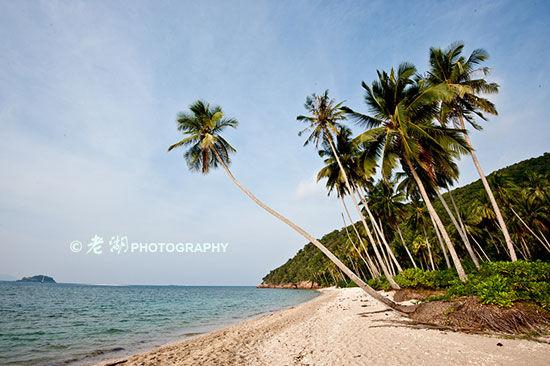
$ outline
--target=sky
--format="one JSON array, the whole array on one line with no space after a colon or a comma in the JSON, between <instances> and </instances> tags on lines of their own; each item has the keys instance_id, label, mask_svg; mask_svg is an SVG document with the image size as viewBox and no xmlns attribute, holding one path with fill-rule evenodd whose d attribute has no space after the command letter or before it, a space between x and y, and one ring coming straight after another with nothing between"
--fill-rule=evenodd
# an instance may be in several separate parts
<instances>
[{"instance_id":1,"label":"sky","mask_svg":"<svg viewBox=\"0 0 550 366\"><path fill-rule=\"evenodd\" d=\"M296 115L305 113L303 104L307 95L330 89L331 95L356 110L365 111L361 81L372 82L378 69L386 70L404 61L413 62L420 72L426 71L429 47L446 47L454 41L465 41L466 53L481 47L490 53L491 80L500 84L501 92L492 98L500 114L485 123L483 132L472 132L472 140L486 173L550 150L550 130L546 113L549 98L550 62L550 2L544 1L254 1L0 1L0 273L18 277L39 274L51 275L59 282L120 284L255 285L270 271L294 255L306 241L245 198L220 170L206 176L188 171L181 151L166 153L167 147L181 138L176 129L175 116L199 98L222 106L227 116L239 119L239 128L224 135L238 149L231 166L236 176L259 197L318 237L342 226L338 202L314 178L322 163L313 147L304 147ZM131 243L227 243L226 252L111 252L110 240L117 235ZM466 156L459 163L461 174L459 184L471 183L478 175ZM86 253L95 236L103 241L101 254ZM81 252L71 250L73 241L82 243Z\"/></svg>"}]
</instances>

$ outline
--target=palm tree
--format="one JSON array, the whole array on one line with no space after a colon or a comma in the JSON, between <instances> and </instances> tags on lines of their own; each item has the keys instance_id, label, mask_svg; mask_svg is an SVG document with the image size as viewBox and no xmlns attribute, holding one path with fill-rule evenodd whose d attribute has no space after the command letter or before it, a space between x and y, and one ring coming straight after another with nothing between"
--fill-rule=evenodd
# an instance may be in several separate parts
<instances>
[{"instance_id":1,"label":"palm tree","mask_svg":"<svg viewBox=\"0 0 550 366\"><path fill-rule=\"evenodd\" d=\"M483 93L498 93L499 84L487 82L483 77L488 75L489 68L479 66L490 57L484 49L475 49L467 59L462 54L464 43L453 43L448 49L430 48L430 70L427 78L432 85L446 84L456 92L454 98L447 100L443 103L440 121L444 124L450 121L460 129L465 130L465 122L467 122L476 129L481 129L480 125L476 123L475 116L486 120L484 113L498 115L497 111L493 103L479 95ZM483 170L472 146L469 134L465 131L464 136L471 156L488 196L506 243L511 260L516 262L517 258L511 238L501 212Z\"/></svg>"},{"instance_id":2,"label":"palm tree","mask_svg":"<svg viewBox=\"0 0 550 366\"><path fill-rule=\"evenodd\" d=\"M415 235L417 242L421 237L425 242L425 246L427 250L432 270L436 270L435 265L433 258L431 246L427 232L426 227L428 224L427 218L425 214L426 206L420 201L416 199L412 199L410 203L409 215L407 219L407 223ZM416 233L421 229L421 234L419 235Z\"/></svg>"},{"instance_id":3,"label":"palm tree","mask_svg":"<svg viewBox=\"0 0 550 366\"><path fill-rule=\"evenodd\" d=\"M343 272L354 282L368 294L390 308L403 312L411 312L415 308L400 305L383 296L364 282L318 240L299 226L261 201L237 180L229 168L230 160L230 154L236 151L220 134L227 127L236 128L238 124L236 119L224 117L222 110L219 106L211 106L203 101L196 101L190 107L191 113L179 113L177 120L178 130L184 135L183 139L169 147L168 151L178 148L188 148L184 155L190 171L199 171L206 175L213 168L221 166L234 184L247 196L260 207L286 224L317 247L323 253Z\"/></svg>"},{"instance_id":4,"label":"palm tree","mask_svg":"<svg viewBox=\"0 0 550 366\"><path fill-rule=\"evenodd\" d=\"M352 218L345 202L345 196L350 194L343 179L342 174L332 150L325 140L322 149L318 151L320 157L324 158L325 166L317 173L317 182L325 178L329 197L333 190L335 190L344 211L354 231L362 249L366 254L371 273L375 274L379 273L370 256L362 238L353 222ZM351 130L345 127L341 127L339 132L336 136L336 149L341 162L345 168L347 176L354 182L360 182L366 179L358 163L357 158L360 152L356 145L351 143Z\"/></svg>"},{"instance_id":5,"label":"palm tree","mask_svg":"<svg viewBox=\"0 0 550 366\"><path fill-rule=\"evenodd\" d=\"M397 188L396 179L391 179L387 180L381 179L373 186L369 193L369 201L372 209L392 230L397 231L403 246L414 267L418 268L404 240L399 224L404 219L405 213L405 194Z\"/></svg>"},{"instance_id":6,"label":"palm tree","mask_svg":"<svg viewBox=\"0 0 550 366\"><path fill-rule=\"evenodd\" d=\"M341 108L343 102L337 103L329 97L327 89L322 95L313 94L307 97L303 107L313 115L309 116L301 115L297 116L297 120L305 122L309 125L305 129L299 132L300 136L306 132L310 133L303 146L313 143L318 146L320 142L324 142L330 147L341 173L346 187L349 192L365 230L374 250L375 254L384 274L387 278L390 285L394 290L400 288L393 278L388 268L385 264L375 243L374 239L362 213L355 196L356 188L352 188L352 184L342 163L334 143L334 136L338 134L343 126L341 122L346 119L345 114Z\"/></svg>"},{"instance_id":7,"label":"palm tree","mask_svg":"<svg viewBox=\"0 0 550 366\"><path fill-rule=\"evenodd\" d=\"M440 159L432 165L433 184L429 184L432 180L425 178L422 182L427 182L426 187L431 198L433 191L441 203L463 243L469 255L477 269L481 268L477 257L466 234L461 227L440 191L440 187L447 187L457 181L459 176L459 171L458 167L454 161L446 159Z\"/></svg>"},{"instance_id":8,"label":"palm tree","mask_svg":"<svg viewBox=\"0 0 550 366\"><path fill-rule=\"evenodd\" d=\"M437 126L432 122L438 111L438 103L451 97L452 93L446 85L428 86L421 80L413 79L417 69L412 64L402 63L396 73L393 68L390 73L378 71L378 80L367 86L363 81L362 86L366 91L365 100L373 115L365 115L344 107L345 111L361 125L370 128L356 138L357 143L365 143L370 154L369 158L365 160L365 164L371 165L377 158L381 157L381 172L384 179L389 179L399 162L404 172L413 177L431 216L437 225L450 253L460 279L466 281L467 277L449 236L440 218L433 207L425 187L416 169L420 169L428 175L433 175L433 167L438 160L451 160L467 150L461 131L443 126Z\"/></svg>"},{"instance_id":9,"label":"palm tree","mask_svg":"<svg viewBox=\"0 0 550 366\"><path fill-rule=\"evenodd\" d=\"M398 186L399 190L404 192L406 196L413 202L417 202L423 199L422 198L415 180L409 175L403 172L396 173L396 179L400 182ZM451 269L451 264L448 257L447 251L445 248L446 244L444 242L438 227L435 221L431 215L430 217L431 221L434 228L437 239L443 253L447 267ZM420 174L423 170L419 170ZM425 177L421 180L425 181Z\"/></svg>"},{"instance_id":10,"label":"palm tree","mask_svg":"<svg viewBox=\"0 0 550 366\"><path fill-rule=\"evenodd\" d=\"M550 213L548 207L550 192L548 179L545 179L542 175L531 173L527 175L528 186L520 190L516 187L508 185L505 189L500 189L495 193L498 198L506 196L507 207L514 215L516 220L512 220L512 231L519 241L525 241L525 238L531 235L540 242L547 251L550 251L550 245L545 237L550 228ZM498 178L497 173L492 178ZM507 192L506 188L511 191Z\"/></svg>"},{"instance_id":11,"label":"palm tree","mask_svg":"<svg viewBox=\"0 0 550 366\"><path fill-rule=\"evenodd\" d=\"M440 187L446 187L458 180L459 172L458 167L455 162L446 158L441 159L434 155L434 161L430 168L429 173L414 164L421 179L424 184L429 197L437 197L441 203L456 230L476 268L480 268L479 262L476 255L466 234L450 209L446 201L440 191ZM408 186L409 191L416 191L415 184L413 180L405 174L400 174L403 178L402 185ZM436 234L441 245L440 237L441 235L434 220L433 224L436 229ZM447 265L449 265L447 254L443 246L442 247L443 252Z\"/></svg>"}]
</instances>

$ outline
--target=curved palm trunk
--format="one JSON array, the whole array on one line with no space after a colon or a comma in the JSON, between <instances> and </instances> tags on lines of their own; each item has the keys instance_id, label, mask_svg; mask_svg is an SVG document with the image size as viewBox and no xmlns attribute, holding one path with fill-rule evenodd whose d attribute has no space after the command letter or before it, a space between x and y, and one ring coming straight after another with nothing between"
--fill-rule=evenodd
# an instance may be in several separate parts
<instances>
[{"instance_id":1,"label":"curved palm trunk","mask_svg":"<svg viewBox=\"0 0 550 366\"><path fill-rule=\"evenodd\" d=\"M431 245L428 239L427 232L425 227L422 223L422 227L426 244L428 249L428 254L432 270L435 270L435 266L431 249Z\"/></svg>"},{"instance_id":2,"label":"curved palm trunk","mask_svg":"<svg viewBox=\"0 0 550 366\"><path fill-rule=\"evenodd\" d=\"M223 160L220 157L218 152L214 148L214 153L218 161L222 166L224 170L233 183L247 196L260 207L289 226L298 233L313 244L324 254L344 273L365 292L372 297L390 308L400 312L407 313L413 312L416 308L415 306L407 306L398 304L382 295L364 282L327 248L314 237L299 226L275 210L268 206L260 200L237 180Z\"/></svg>"},{"instance_id":3,"label":"curved palm trunk","mask_svg":"<svg viewBox=\"0 0 550 366\"><path fill-rule=\"evenodd\" d=\"M467 282L467 276L460 261L448 234L440 218L437 214L428 196L424 186L420 178L416 172L414 167L408 158L406 158L406 162L413 177L416 182L419 189L422 197L428 209L429 214L435 221L446 244L456 269L459 277L462 282Z\"/></svg>"},{"instance_id":4,"label":"curved palm trunk","mask_svg":"<svg viewBox=\"0 0 550 366\"><path fill-rule=\"evenodd\" d=\"M464 244L476 268L478 269L480 268L480 264L466 235L463 231L452 212L449 207L447 203L437 187L436 186L435 190L438 197L448 215L456 229Z\"/></svg>"},{"instance_id":5,"label":"curved palm trunk","mask_svg":"<svg viewBox=\"0 0 550 366\"><path fill-rule=\"evenodd\" d=\"M352 245L354 249L357 253L367 268L372 278L376 277L375 276L374 272L370 265L365 259L361 253L359 249L355 244L351 237L351 236L347 227L347 224L344 216L342 212L341 214L344 224L344 228L349 241Z\"/></svg>"},{"instance_id":6,"label":"curved palm trunk","mask_svg":"<svg viewBox=\"0 0 550 366\"><path fill-rule=\"evenodd\" d=\"M373 236L366 222L364 217L361 212L356 198L353 192L351 195L352 199L360 218L361 222L373 249L378 263L382 271L388 280L390 286L394 289L399 289L399 286L395 282L387 264L387 260L384 260L385 255L384 252L380 253L381 247L379 251L377 242Z\"/></svg>"},{"instance_id":7,"label":"curved palm trunk","mask_svg":"<svg viewBox=\"0 0 550 366\"><path fill-rule=\"evenodd\" d=\"M464 133L465 140L467 144L470 149L470 154L477 170L490 201L496 216L499 225L503 234L508 250L511 261L517 261L517 258L513 244L509 233L500 210L495 199L491 189L476 155L472 146L470 138L468 133ZM462 115L459 115L460 123L462 129L465 129L465 125L464 120Z\"/></svg>"},{"instance_id":8,"label":"curved palm trunk","mask_svg":"<svg viewBox=\"0 0 550 366\"><path fill-rule=\"evenodd\" d=\"M371 266L376 277L380 277L380 270L372 259L365 245L363 240L354 223L343 197L340 197L340 202L343 207L346 214L359 242L361 247L364 251L367 257L368 261Z\"/></svg>"},{"instance_id":9,"label":"curved palm trunk","mask_svg":"<svg viewBox=\"0 0 550 366\"><path fill-rule=\"evenodd\" d=\"M358 191L358 195L366 210L369 216L369 218L375 230L375 234L377 233L384 245L388 254L397 268L400 273L402 269L393 252L387 242L380 227L378 225L362 193Z\"/></svg>"},{"instance_id":10,"label":"curved palm trunk","mask_svg":"<svg viewBox=\"0 0 550 366\"><path fill-rule=\"evenodd\" d=\"M433 226L434 226L434 230L436 234L437 239L443 253L445 260L447 268L451 268L451 265L448 256L447 251L443 242L439 229L434 220L432 216L430 214L430 218Z\"/></svg>"},{"instance_id":11,"label":"curved palm trunk","mask_svg":"<svg viewBox=\"0 0 550 366\"><path fill-rule=\"evenodd\" d=\"M513 213L535 238L548 250L548 249L545 244L541 239L528 225L517 213L512 207L510 207Z\"/></svg>"},{"instance_id":12,"label":"curved palm trunk","mask_svg":"<svg viewBox=\"0 0 550 366\"><path fill-rule=\"evenodd\" d=\"M350 224L353 228L355 232L356 236L359 241L361 248L365 251L368 261L369 262L365 261L358 248L357 250L359 254L363 259L373 278L380 277L380 274L377 267L375 266L359 233L357 229L353 223L353 221L345 203L343 197L339 196L340 202L350 222ZM351 238L348 232L345 219L343 213L342 217L348 237L350 237L351 242Z\"/></svg>"},{"instance_id":13,"label":"curved palm trunk","mask_svg":"<svg viewBox=\"0 0 550 366\"><path fill-rule=\"evenodd\" d=\"M381 220L379 218L378 222L378 226L380 231L380 236L381 236L389 251L390 255L391 255L398 270L400 272L403 270L399 263L390 247L387 242L383 228Z\"/></svg>"},{"instance_id":14,"label":"curved palm trunk","mask_svg":"<svg viewBox=\"0 0 550 366\"><path fill-rule=\"evenodd\" d=\"M414 268L418 268L405 242L401 231L399 226L397 226L397 231L402 243L402 244L406 251L414 267Z\"/></svg>"},{"instance_id":15,"label":"curved palm trunk","mask_svg":"<svg viewBox=\"0 0 550 366\"><path fill-rule=\"evenodd\" d=\"M382 254L383 260L384 258L384 263L393 277L395 274L394 268L393 268L392 264L388 258L387 252L384 247L380 244L380 241L375 231L375 238Z\"/></svg>"},{"instance_id":16,"label":"curved palm trunk","mask_svg":"<svg viewBox=\"0 0 550 366\"><path fill-rule=\"evenodd\" d=\"M367 225L364 217L359 206L356 198L354 194L353 195L354 190L352 189L346 173L332 140L332 138L328 132L326 136L333 153L336 159L341 172L345 182L347 188L349 192L358 214L364 227L368 237L372 245L376 256L378 260L383 272L387 279L392 289L400 289L399 285L394 281L393 277L384 263L382 258L370 231Z\"/></svg>"},{"instance_id":17,"label":"curved palm trunk","mask_svg":"<svg viewBox=\"0 0 550 366\"><path fill-rule=\"evenodd\" d=\"M456 219L457 217L460 226L468 242L471 245L469 238L468 232L465 225L458 208L454 200L451 190L450 191L448 187L446 187L448 193L451 200L452 205L456 214ZM486 258L490 261L489 259L483 250L482 251ZM476 245L481 248L477 242L476 241Z\"/></svg>"},{"instance_id":18,"label":"curved palm trunk","mask_svg":"<svg viewBox=\"0 0 550 366\"><path fill-rule=\"evenodd\" d=\"M346 227L346 231L348 239L348 240L352 245L354 249L367 268L371 276L371 278L375 278L375 277L369 265L365 259L361 254L359 250L355 244L352 240ZM356 272L359 272L357 269L356 270Z\"/></svg>"},{"instance_id":19,"label":"curved palm trunk","mask_svg":"<svg viewBox=\"0 0 550 366\"><path fill-rule=\"evenodd\" d=\"M476 244L477 246L483 254L487 261L490 262L492 261L490 259L479 243L473 236L472 238Z\"/></svg>"}]
</instances>

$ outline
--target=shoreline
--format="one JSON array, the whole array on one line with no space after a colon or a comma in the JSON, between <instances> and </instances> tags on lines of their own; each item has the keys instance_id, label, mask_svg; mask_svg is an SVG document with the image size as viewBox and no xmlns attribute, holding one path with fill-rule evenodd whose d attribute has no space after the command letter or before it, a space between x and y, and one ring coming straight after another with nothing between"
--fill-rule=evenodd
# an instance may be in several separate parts
<instances>
[{"instance_id":1,"label":"shoreline","mask_svg":"<svg viewBox=\"0 0 550 366\"><path fill-rule=\"evenodd\" d=\"M88 366L93 365L116 365L136 355L146 354L167 346L178 345L190 341L192 341L198 337L204 336L252 321L260 319L265 316L269 316L275 313L295 308L321 297L326 288L299 288L277 287L266 287L254 286L259 289L306 290L316 294L313 297L297 304L287 305L277 308L269 310L264 310L237 318L229 318L217 323L191 327L189 331L175 336L166 337L164 341L153 343L140 347L134 347L130 349L123 349L119 355L104 355L104 357L93 357L86 362L88 356L74 361L76 365ZM252 286L242 286L246 288ZM128 363L121 363L125 365Z\"/></svg>"},{"instance_id":2,"label":"shoreline","mask_svg":"<svg viewBox=\"0 0 550 366\"><path fill-rule=\"evenodd\" d=\"M213 331L163 345L146 352L100 362L95 365L155 365L159 364L182 365L210 364L223 365L318 365L342 364L357 365L368 363L378 365L390 364L397 365L416 364L432 365L447 363L457 364L510 365L521 363L532 365L545 365L550 357L550 344L520 339L511 339L501 336L461 333L422 327L379 304L357 288L339 289L320 289L320 295L296 306L260 315Z\"/></svg>"}]
</instances>

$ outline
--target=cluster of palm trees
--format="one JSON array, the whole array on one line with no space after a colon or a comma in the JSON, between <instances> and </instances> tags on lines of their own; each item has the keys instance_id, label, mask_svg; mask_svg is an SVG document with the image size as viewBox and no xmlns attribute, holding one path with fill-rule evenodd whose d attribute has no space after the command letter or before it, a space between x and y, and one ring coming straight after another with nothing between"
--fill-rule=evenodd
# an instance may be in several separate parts
<instances>
[{"instance_id":1,"label":"cluster of palm trees","mask_svg":"<svg viewBox=\"0 0 550 366\"><path fill-rule=\"evenodd\" d=\"M430 71L420 75L412 64L403 63L396 70L378 71L378 78L369 85L363 82L367 113L363 113L337 102L327 92L307 97L305 105L308 115L301 115L296 118L308 125L300 134L308 133L306 144L314 144L325 163L318 175L318 179L326 179L329 192L335 192L342 204L344 221L355 222L345 200L350 199L359 224L351 226L354 232L346 232L354 250L354 257L359 259L372 277L385 276L393 289L400 288L392 277L403 268L388 240L396 232L413 266L422 265L434 269L433 248L424 233L422 243L407 243L399 227L404 217L404 203L408 199L416 210L408 219L416 227L433 227L448 265L453 265L462 281L467 281L467 276L457 252L455 242L433 204L434 199L441 201L472 261L479 266L479 259L467 235L468 225L457 210L453 211L445 201L441 192L458 179L457 159L465 153L471 156L483 182L496 224L500 229L506 245L506 253L513 262L517 259L515 248L492 190L479 164L466 129L466 123L479 130L477 121L486 119L485 114L497 114L496 108L483 94L498 92L498 85L484 80L489 70L481 64L489 57L484 50L476 50L467 58L462 55L463 44L457 43L444 50L433 47L430 51ZM288 225L322 251L341 272L369 294L390 307L404 312L412 310L394 303L371 288L357 272L352 270L314 237L289 219L260 200L237 180L229 168L230 154L236 150L220 135L224 128L238 126L235 119L225 117L220 107L198 100L190 106L190 112L179 113L177 120L178 129L185 137L168 148L186 147L185 158L191 170L206 173L220 165L241 191L263 209ZM355 137L345 121L352 121L364 130ZM415 256L424 245L428 251L428 258L420 262ZM376 185L372 178L379 171L382 178Z\"/></svg>"}]
</instances>

